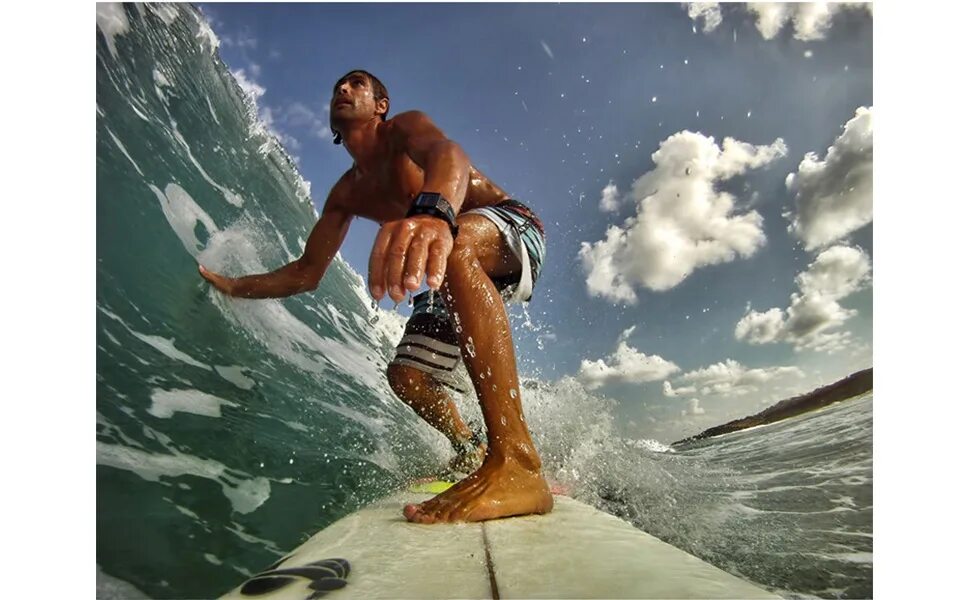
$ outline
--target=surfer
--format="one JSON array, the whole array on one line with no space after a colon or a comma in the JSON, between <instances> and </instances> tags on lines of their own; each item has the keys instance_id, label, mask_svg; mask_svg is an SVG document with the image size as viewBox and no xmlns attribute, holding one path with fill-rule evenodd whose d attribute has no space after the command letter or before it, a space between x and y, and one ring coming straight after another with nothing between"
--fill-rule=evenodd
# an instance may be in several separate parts
<instances>
[{"instance_id":1,"label":"surfer","mask_svg":"<svg viewBox=\"0 0 970 600\"><path fill-rule=\"evenodd\" d=\"M447 436L457 453L453 468L480 466L472 474L429 501L404 507L404 517L413 522L477 521L550 511L554 503L523 415L511 330L503 301L529 300L546 251L543 224L527 206L514 200L473 166L460 146L447 138L423 112L410 111L388 118L390 100L385 86L372 74L357 69L337 80L330 104L330 124L335 144L342 144L355 161L332 188L300 258L272 272L231 279L198 266L202 277L227 295L246 298L283 297L316 289L338 250L354 217L364 217L380 224L369 261L369 286L372 297L379 301L386 293L397 304L426 280L429 290L414 297L414 310L386 374L392 390L422 418ZM461 360L467 369L482 410L487 432L487 445L481 445L461 418L445 386Z\"/></svg>"}]
</instances>

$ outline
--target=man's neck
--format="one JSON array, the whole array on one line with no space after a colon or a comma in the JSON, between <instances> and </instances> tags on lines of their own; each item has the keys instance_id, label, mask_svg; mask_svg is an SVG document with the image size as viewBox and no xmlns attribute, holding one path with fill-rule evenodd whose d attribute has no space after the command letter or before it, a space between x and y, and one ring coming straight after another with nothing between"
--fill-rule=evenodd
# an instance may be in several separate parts
<instances>
[{"instance_id":1,"label":"man's neck","mask_svg":"<svg viewBox=\"0 0 970 600\"><path fill-rule=\"evenodd\" d=\"M373 167L379 155L378 131L381 121L376 118L359 125L350 127L345 132L341 132L342 142L345 148L354 160L358 170L365 173Z\"/></svg>"}]
</instances>

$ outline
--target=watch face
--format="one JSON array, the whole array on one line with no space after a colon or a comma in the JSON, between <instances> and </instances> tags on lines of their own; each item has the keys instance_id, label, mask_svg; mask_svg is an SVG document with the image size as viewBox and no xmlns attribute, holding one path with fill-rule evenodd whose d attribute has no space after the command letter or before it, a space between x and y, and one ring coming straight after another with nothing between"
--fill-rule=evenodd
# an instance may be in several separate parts
<instances>
[{"instance_id":1,"label":"watch face","mask_svg":"<svg viewBox=\"0 0 970 600\"><path fill-rule=\"evenodd\" d=\"M435 207L440 196L433 194L421 194L418 199L417 205L423 207Z\"/></svg>"}]
</instances>

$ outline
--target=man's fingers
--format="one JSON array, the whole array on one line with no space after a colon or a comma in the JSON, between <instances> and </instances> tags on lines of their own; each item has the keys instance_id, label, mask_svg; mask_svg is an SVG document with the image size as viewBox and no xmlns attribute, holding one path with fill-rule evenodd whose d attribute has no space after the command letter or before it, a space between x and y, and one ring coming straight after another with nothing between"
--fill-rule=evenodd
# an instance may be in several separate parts
<instances>
[{"instance_id":1,"label":"man's fingers","mask_svg":"<svg viewBox=\"0 0 970 600\"><path fill-rule=\"evenodd\" d=\"M395 232L388 245L385 257L385 283L388 294L395 303L403 300L405 295L405 289L403 285L403 273L405 261L410 248L412 239L414 235L414 227L405 223L395 228Z\"/></svg>"},{"instance_id":2,"label":"man's fingers","mask_svg":"<svg viewBox=\"0 0 970 600\"><path fill-rule=\"evenodd\" d=\"M448 257L452 249L453 241L450 237L438 237L429 245L427 263L427 281L430 288L437 290L440 286L444 279Z\"/></svg>"},{"instance_id":3,"label":"man's fingers","mask_svg":"<svg viewBox=\"0 0 970 600\"><path fill-rule=\"evenodd\" d=\"M393 230L393 223L388 223L381 227L375 239L369 261L369 272L368 283L371 295L376 300L380 300L385 291L385 274L386 268L385 264L387 252Z\"/></svg>"},{"instance_id":4,"label":"man's fingers","mask_svg":"<svg viewBox=\"0 0 970 600\"><path fill-rule=\"evenodd\" d=\"M214 287L221 292L226 294L231 295L231 283L232 279L223 276L208 270L203 266L199 264L199 271L201 276Z\"/></svg>"},{"instance_id":5,"label":"man's fingers","mask_svg":"<svg viewBox=\"0 0 970 600\"><path fill-rule=\"evenodd\" d=\"M403 276L403 286L408 290L412 292L416 291L420 286L425 270L428 257L429 247L429 239L427 234L417 234L412 240L407 254Z\"/></svg>"},{"instance_id":6,"label":"man's fingers","mask_svg":"<svg viewBox=\"0 0 970 600\"><path fill-rule=\"evenodd\" d=\"M214 285L218 286L219 275L206 269L203 265L199 265L199 270L200 274L205 280Z\"/></svg>"}]
</instances>

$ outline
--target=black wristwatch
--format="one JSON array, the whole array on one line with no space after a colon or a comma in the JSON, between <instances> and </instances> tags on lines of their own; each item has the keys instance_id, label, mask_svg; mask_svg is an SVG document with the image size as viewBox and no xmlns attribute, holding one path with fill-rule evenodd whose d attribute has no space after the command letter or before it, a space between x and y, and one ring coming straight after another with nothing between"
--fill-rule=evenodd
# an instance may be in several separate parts
<instances>
[{"instance_id":1,"label":"black wristwatch","mask_svg":"<svg viewBox=\"0 0 970 600\"><path fill-rule=\"evenodd\" d=\"M425 192L421 192L415 199L407 213L407 217L418 215L429 215L443 220L447 222L451 230L453 237L457 237L458 231L458 226L453 208L447 200L439 193Z\"/></svg>"}]
</instances>

